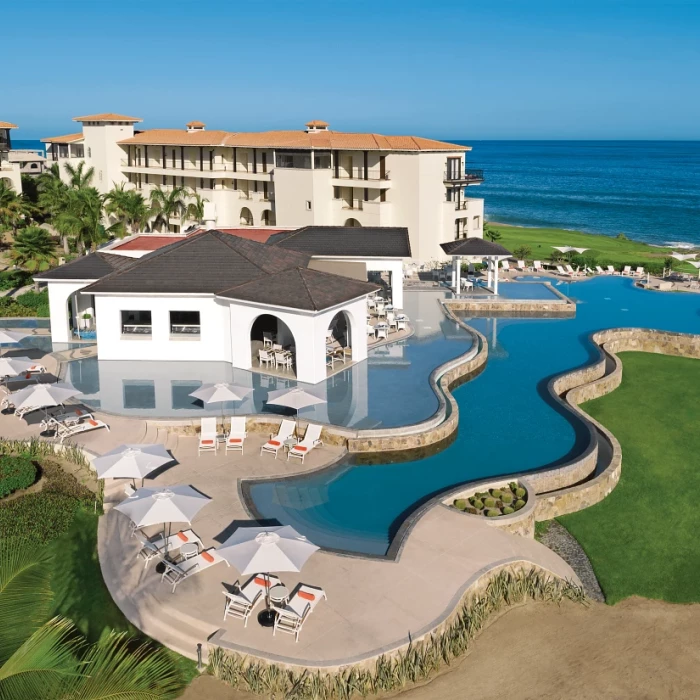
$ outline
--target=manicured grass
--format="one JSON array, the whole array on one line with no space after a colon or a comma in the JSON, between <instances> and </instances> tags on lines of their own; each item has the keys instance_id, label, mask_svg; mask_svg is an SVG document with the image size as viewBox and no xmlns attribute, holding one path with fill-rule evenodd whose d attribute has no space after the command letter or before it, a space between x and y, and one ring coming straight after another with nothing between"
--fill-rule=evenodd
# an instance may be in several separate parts
<instances>
[{"instance_id":1,"label":"manicured grass","mask_svg":"<svg viewBox=\"0 0 700 700\"><path fill-rule=\"evenodd\" d=\"M646 260L661 263L673 250L669 248L661 248L630 240L624 240L602 235L548 228L527 228L496 224L489 224L489 227L501 233L501 237L497 242L512 251L519 246L528 246L531 250L531 258L545 260L549 258L553 251L553 246L565 246L580 247L590 249L583 255L593 257L601 263L620 264L643 264ZM692 273L696 269L686 264L679 264L678 268Z\"/></svg>"},{"instance_id":2,"label":"manicured grass","mask_svg":"<svg viewBox=\"0 0 700 700\"><path fill-rule=\"evenodd\" d=\"M700 383L700 360L628 352L620 354L623 365L623 384L610 394L585 404L583 408L610 430L622 444L623 461L620 482L608 497L594 506L558 519L585 548L609 603L614 603L633 595L681 603L700 602L700 508L698 504L700 481L698 458L700 451L700 405L697 400Z\"/></svg>"}]
</instances>

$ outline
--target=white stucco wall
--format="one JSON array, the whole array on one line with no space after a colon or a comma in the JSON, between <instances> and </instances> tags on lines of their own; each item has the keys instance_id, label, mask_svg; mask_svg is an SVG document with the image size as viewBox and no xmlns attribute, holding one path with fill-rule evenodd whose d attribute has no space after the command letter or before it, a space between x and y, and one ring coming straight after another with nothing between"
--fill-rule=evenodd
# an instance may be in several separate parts
<instances>
[{"instance_id":1,"label":"white stucco wall","mask_svg":"<svg viewBox=\"0 0 700 700\"><path fill-rule=\"evenodd\" d=\"M69 323L70 319L68 307L69 296L96 280L72 281L52 281L47 283L50 309L50 320L52 343L66 343L72 340ZM77 310L82 312L89 311L94 317L94 311L91 307L91 297L86 297L81 301L82 305Z\"/></svg>"},{"instance_id":2,"label":"white stucco wall","mask_svg":"<svg viewBox=\"0 0 700 700\"><path fill-rule=\"evenodd\" d=\"M18 193L22 192L21 174L20 165L19 163L11 163L7 161L3 161L0 165L0 180L5 180L7 185L8 185Z\"/></svg>"}]
</instances>

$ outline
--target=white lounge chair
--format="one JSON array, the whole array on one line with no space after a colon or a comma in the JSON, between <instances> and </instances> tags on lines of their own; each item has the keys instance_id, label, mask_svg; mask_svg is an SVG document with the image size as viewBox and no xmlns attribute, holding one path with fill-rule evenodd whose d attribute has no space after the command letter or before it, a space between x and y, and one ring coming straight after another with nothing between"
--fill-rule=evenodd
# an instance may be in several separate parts
<instances>
[{"instance_id":1,"label":"white lounge chair","mask_svg":"<svg viewBox=\"0 0 700 700\"><path fill-rule=\"evenodd\" d=\"M162 558L166 553L178 550L183 544L190 543L195 543L201 548L202 542L190 528L189 530L179 532L172 535L167 538L161 536L156 539L150 539L138 530L134 533L141 545L138 555L144 559L144 570L152 560Z\"/></svg>"},{"instance_id":2,"label":"white lounge chair","mask_svg":"<svg viewBox=\"0 0 700 700\"><path fill-rule=\"evenodd\" d=\"M230 418L230 428L226 438L226 445L225 450L228 454L229 451L239 451L243 454L243 449L245 438L247 437L246 424L246 416L236 416Z\"/></svg>"},{"instance_id":3,"label":"white lounge chair","mask_svg":"<svg viewBox=\"0 0 700 700\"><path fill-rule=\"evenodd\" d=\"M376 339L376 332L374 326L368 323L367 326L367 335L372 337Z\"/></svg>"},{"instance_id":4,"label":"white lounge chair","mask_svg":"<svg viewBox=\"0 0 700 700\"><path fill-rule=\"evenodd\" d=\"M645 272L643 266L638 266L634 272L633 271L633 276L637 277L641 277L644 276Z\"/></svg>"},{"instance_id":5,"label":"white lounge chair","mask_svg":"<svg viewBox=\"0 0 700 700\"><path fill-rule=\"evenodd\" d=\"M518 260L517 263L517 267L520 272L525 272L527 269L526 264L524 260Z\"/></svg>"},{"instance_id":6,"label":"white lounge chair","mask_svg":"<svg viewBox=\"0 0 700 700\"><path fill-rule=\"evenodd\" d=\"M304 457L315 447L323 444L320 438L322 430L322 426L318 424L308 424L306 432L302 441L290 449L287 456L288 462L290 457L296 457L301 459L302 463L304 462Z\"/></svg>"},{"instance_id":7,"label":"white lounge chair","mask_svg":"<svg viewBox=\"0 0 700 700\"><path fill-rule=\"evenodd\" d=\"M106 428L109 433L110 428L106 423L98 419L89 418L76 424L68 425L57 424L55 438L59 440L61 444L67 439L81 433L90 431L102 428Z\"/></svg>"},{"instance_id":8,"label":"white lounge chair","mask_svg":"<svg viewBox=\"0 0 700 700\"><path fill-rule=\"evenodd\" d=\"M406 319L398 319L397 322L397 331L403 331L407 330L407 323Z\"/></svg>"},{"instance_id":9,"label":"white lounge chair","mask_svg":"<svg viewBox=\"0 0 700 700\"><path fill-rule=\"evenodd\" d=\"M288 603L283 606L272 605L272 609L277 613L273 630L273 637L277 631L294 634L296 643L304 623L308 617L313 611L321 598L328 599L325 591L320 588L301 584L292 596Z\"/></svg>"},{"instance_id":10,"label":"white lounge chair","mask_svg":"<svg viewBox=\"0 0 700 700\"><path fill-rule=\"evenodd\" d=\"M267 589L282 584L278 576L257 574L240 587L237 581L234 585L234 592L223 591L226 598L226 603L223 618L225 622L228 615L244 620L244 627L246 627L249 615L253 610L267 595Z\"/></svg>"},{"instance_id":11,"label":"white lounge chair","mask_svg":"<svg viewBox=\"0 0 700 700\"><path fill-rule=\"evenodd\" d=\"M597 265L595 268L596 273L599 274L604 275L602 274L607 274L606 272L601 266Z\"/></svg>"},{"instance_id":12,"label":"white lounge chair","mask_svg":"<svg viewBox=\"0 0 700 700\"><path fill-rule=\"evenodd\" d=\"M542 272L544 269L542 264L540 260L535 260L533 263L533 271L538 272Z\"/></svg>"},{"instance_id":13,"label":"white lounge chair","mask_svg":"<svg viewBox=\"0 0 700 700\"><path fill-rule=\"evenodd\" d=\"M507 260L503 260L502 259L501 264L503 271L508 272L512 271Z\"/></svg>"},{"instance_id":14,"label":"white lounge chair","mask_svg":"<svg viewBox=\"0 0 700 700\"><path fill-rule=\"evenodd\" d=\"M580 272L577 267L577 270L574 270L570 264L567 264L565 267L566 271L573 277L574 276L581 276L585 273Z\"/></svg>"},{"instance_id":15,"label":"white lounge chair","mask_svg":"<svg viewBox=\"0 0 700 700\"><path fill-rule=\"evenodd\" d=\"M383 339L388 339L388 326L384 325L377 327L375 325L376 340Z\"/></svg>"},{"instance_id":16,"label":"white lounge chair","mask_svg":"<svg viewBox=\"0 0 700 700\"><path fill-rule=\"evenodd\" d=\"M68 425L78 422L81 420L94 419L94 415L87 411L78 408L71 410L67 410L43 419L40 424L40 429L43 431L56 428L57 424Z\"/></svg>"},{"instance_id":17,"label":"white lounge chair","mask_svg":"<svg viewBox=\"0 0 700 700\"><path fill-rule=\"evenodd\" d=\"M567 277L572 277L573 275L574 274L570 273L564 269L561 265L556 265L556 269L559 275Z\"/></svg>"},{"instance_id":18,"label":"white lounge chair","mask_svg":"<svg viewBox=\"0 0 700 700\"><path fill-rule=\"evenodd\" d=\"M164 559L162 562L166 567L161 577L161 582L166 582L172 586L172 593L174 593L177 586L183 581L191 576L207 569L219 563L224 562L229 566L228 562L217 553L215 548L211 548L202 552L196 556L176 564L171 563Z\"/></svg>"},{"instance_id":19,"label":"white lounge chair","mask_svg":"<svg viewBox=\"0 0 700 700\"><path fill-rule=\"evenodd\" d=\"M631 266L629 265L625 265L627 266L624 266L621 274L625 276L631 276L632 274Z\"/></svg>"},{"instance_id":20,"label":"white lounge chair","mask_svg":"<svg viewBox=\"0 0 700 700\"><path fill-rule=\"evenodd\" d=\"M203 452L212 452L217 453L218 445L217 421L216 417L202 417L201 420L200 435L198 449L198 456Z\"/></svg>"},{"instance_id":21,"label":"white lounge chair","mask_svg":"<svg viewBox=\"0 0 700 700\"><path fill-rule=\"evenodd\" d=\"M607 273L613 275L619 275L620 273L614 269L613 265L608 265L607 268Z\"/></svg>"},{"instance_id":22,"label":"white lounge chair","mask_svg":"<svg viewBox=\"0 0 700 700\"><path fill-rule=\"evenodd\" d=\"M266 452L274 454L276 459L278 451L282 448L285 441L291 438L294 434L296 426L294 421L283 419L276 435L271 434L269 439L261 448L260 455Z\"/></svg>"}]
</instances>

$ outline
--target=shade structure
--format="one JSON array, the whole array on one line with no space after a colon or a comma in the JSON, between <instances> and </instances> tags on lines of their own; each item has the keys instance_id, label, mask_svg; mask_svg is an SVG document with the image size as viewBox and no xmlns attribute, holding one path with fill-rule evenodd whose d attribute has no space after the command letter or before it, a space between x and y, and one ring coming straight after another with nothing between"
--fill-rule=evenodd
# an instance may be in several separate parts
<instances>
[{"instance_id":1,"label":"shade structure","mask_svg":"<svg viewBox=\"0 0 700 700\"><path fill-rule=\"evenodd\" d=\"M0 357L0 377L16 376L30 370L37 363L26 357Z\"/></svg>"},{"instance_id":2,"label":"shade structure","mask_svg":"<svg viewBox=\"0 0 700 700\"><path fill-rule=\"evenodd\" d=\"M700 261L689 261L691 260L687 261L698 270L698 277L700 280Z\"/></svg>"},{"instance_id":3,"label":"shade structure","mask_svg":"<svg viewBox=\"0 0 700 700\"><path fill-rule=\"evenodd\" d=\"M26 332L20 331L11 331L4 329L0 329L0 345L7 344L16 344L18 343L30 334ZM0 353L2 352L2 348L0 347Z\"/></svg>"},{"instance_id":4,"label":"shade structure","mask_svg":"<svg viewBox=\"0 0 700 700\"><path fill-rule=\"evenodd\" d=\"M683 261L690 260L696 257L697 253L685 254L676 252L672 252L670 256L678 260Z\"/></svg>"},{"instance_id":5,"label":"shade structure","mask_svg":"<svg viewBox=\"0 0 700 700\"><path fill-rule=\"evenodd\" d=\"M293 527L288 525L271 527L240 527L217 549L217 553L239 570L241 574L293 571L300 571L310 556L320 548L298 533Z\"/></svg>"},{"instance_id":6,"label":"shade structure","mask_svg":"<svg viewBox=\"0 0 700 700\"><path fill-rule=\"evenodd\" d=\"M231 401L240 401L247 397L253 390L253 388L238 386L228 383L213 383L211 384L204 384L195 391L188 394L206 403L213 403Z\"/></svg>"},{"instance_id":7,"label":"shade structure","mask_svg":"<svg viewBox=\"0 0 700 700\"><path fill-rule=\"evenodd\" d=\"M211 499L197 491L189 485L177 485L175 486L155 488L148 487L137 489L134 495L121 502L114 509L128 516L137 527L145 527L162 523L185 522L190 523L197 514Z\"/></svg>"},{"instance_id":8,"label":"shade structure","mask_svg":"<svg viewBox=\"0 0 700 700\"><path fill-rule=\"evenodd\" d=\"M106 453L93 459L93 464L99 478L144 478L154 470L174 460L162 444L124 444Z\"/></svg>"},{"instance_id":9,"label":"shade structure","mask_svg":"<svg viewBox=\"0 0 700 700\"><path fill-rule=\"evenodd\" d=\"M33 384L22 389L13 394L12 401L15 409L32 408L43 408L60 405L68 399L81 394L79 390L67 383L55 383L53 384Z\"/></svg>"}]
</instances>

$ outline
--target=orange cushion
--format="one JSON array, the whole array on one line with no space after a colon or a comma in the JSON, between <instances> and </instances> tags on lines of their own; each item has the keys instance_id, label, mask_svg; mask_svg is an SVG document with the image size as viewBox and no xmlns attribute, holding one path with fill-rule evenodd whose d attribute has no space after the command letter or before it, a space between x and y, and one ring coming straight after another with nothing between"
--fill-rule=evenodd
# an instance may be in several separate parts
<instances>
[{"instance_id":1,"label":"orange cushion","mask_svg":"<svg viewBox=\"0 0 700 700\"><path fill-rule=\"evenodd\" d=\"M264 579L260 577L255 577L254 582L258 585L266 587L270 587L271 583L269 580Z\"/></svg>"},{"instance_id":2,"label":"orange cushion","mask_svg":"<svg viewBox=\"0 0 700 700\"><path fill-rule=\"evenodd\" d=\"M308 448L305 446L300 445L296 445L293 449L297 451L307 451Z\"/></svg>"},{"instance_id":3,"label":"orange cushion","mask_svg":"<svg viewBox=\"0 0 700 700\"><path fill-rule=\"evenodd\" d=\"M206 561L212 564L215 560L213 556L209 553L209 552L205 551L201 553L202 558Z\"/></svg>"},{"instance_id":4,"label":"orange cushion","mask_svg":"<svg viewBox=\"0 0 700 700\"><path fill-rule=\"evenodd\" d=\"M29 379L31 378L31 374L29 373L28 372L25 376L25 379Z\"/></svg>"},{"instance_id":5,"label":"orange cushion","mask_svg":"<svg viewBox=\"0 0 700 700\"><path fill-rule=\"evenodd\" d=\"M95 427L99 425L98 422L92 419L89 419L88 422L90 425L95 426Z\"/></svg>"},{"instance_id":6,"label":"orange cushion","mask_svg":"<svg viewBox=\"0 0 700 700\"><path fill-rule=\"evenodd\" d=\"M280 446L281 443L279 441L275 440L270 440L269 439L268 444L275 446Z\"/></svg>"},{"instance_id":7,"label":"orange cushion","mask_svg":"<svg viewBox=\"0 0 700 700\"><path fill-rule=\"evenodd\" d=\"M210 439L205 439L200 441L202 445L203 444L213 444L214 441Z\"/></svg>"},{"instance_id":8,"label":"orange cushion","mask_svg":"<svg viewBox=\"0 0 700 700\"><path fill-rule=\"evenodd\" d=\"M177 535L183 542L187 542L188 541L188 537L182 532L178 532Z\"/></svg>"},{"instance_id":9,"label":"orange cushion","mask_svg":"<svg viewBox=\"0 0 700 700\"><path fill-rule=\"evenodd\" d=\"M82 411L80 409L76 409L75 411L76 415L82 415Z\"/></svg>"},{"instance_id":10,"label":"orange cushion","mask_svg":"<svg viewBox=\"0 0 700 700\"><path fill-rule=\"evenodd\" d=\"M229 438L228 442L231 443L241 443L243 439L239 438Z\"/></svg>"},{"instance_id":11,"label":"orange cushion","mask_svg":"<svg viewBox=\"0 0 700 700\"><path fill-rule=\"evenodd\" d=\"M309 593L305 591L299 591L298 593L298 597L307 600L311 601L315 600L316 596L313 594Z\"/></svg>"}]
</instances>

